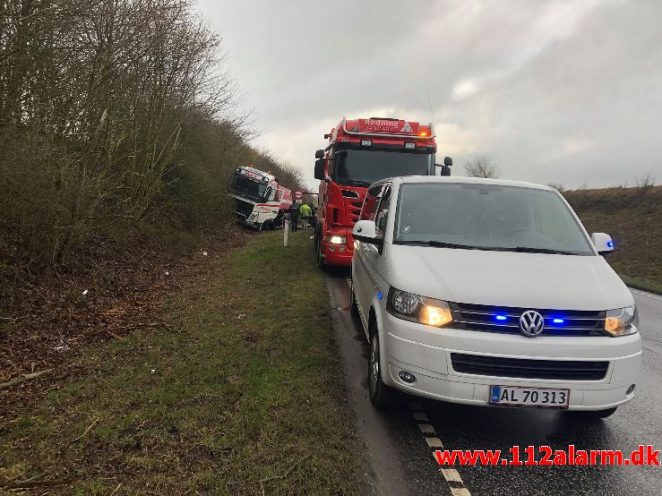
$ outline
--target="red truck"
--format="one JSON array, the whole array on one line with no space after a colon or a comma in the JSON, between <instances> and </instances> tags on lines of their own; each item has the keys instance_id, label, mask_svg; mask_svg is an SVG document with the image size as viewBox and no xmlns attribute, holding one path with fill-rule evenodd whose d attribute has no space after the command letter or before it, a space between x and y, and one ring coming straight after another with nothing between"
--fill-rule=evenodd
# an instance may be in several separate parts
<instances>
[{"instance_id":1,"label":"red truck","mask_svg":"<svg viewBox=\"0 0 662 496\"><path fill-rule=\"evenodd\" d=\"M337 126L323 137L328 140L327 148L315 153L315 178L320 180L319 195L319 207L315 237L318 265L322 268L329 266L350 266L353 252L352 228L359 218L364 199L369 185L383 178L406 175L436 175L439 166L441 175L450 175L451 157L445 157L443 166L435 165L436 144L432 124L425 125L415 122L389 118L375 118L350 120L343 118Z\"/></svg>"}]
</instances>

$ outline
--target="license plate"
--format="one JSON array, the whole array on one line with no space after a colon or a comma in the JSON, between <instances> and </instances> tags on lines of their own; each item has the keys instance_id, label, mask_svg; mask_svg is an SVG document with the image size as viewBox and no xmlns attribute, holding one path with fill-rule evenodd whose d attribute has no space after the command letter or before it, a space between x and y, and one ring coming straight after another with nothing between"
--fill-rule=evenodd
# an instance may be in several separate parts
<instances>
[{"instance_id":1,"label":"license plate","mask_svg":"<svg viewBox=\"0 0 662 496\"><path fill-rule=\"evenodd\" d=\"M570 393L569 389L547 388L536 388L509 386L492 385L490 388L490 404L508 406L542 407L555 408L568 408Z\"/></svg>"}]
</instances>

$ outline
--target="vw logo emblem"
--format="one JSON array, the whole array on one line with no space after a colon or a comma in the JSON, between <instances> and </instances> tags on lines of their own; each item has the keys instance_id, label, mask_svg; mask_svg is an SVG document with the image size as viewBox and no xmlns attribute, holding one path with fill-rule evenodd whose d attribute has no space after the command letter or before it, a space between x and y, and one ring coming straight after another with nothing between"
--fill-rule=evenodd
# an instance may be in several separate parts
<instances>
[{"instance_id":1,"label":"vw logo emblem","mask_svg":"<svg viewBox=\"0 0 662 496\"><path fill-rule=\"evenodd\" d=\"M520 330L526 337L534 337L539 335L543 332L544 326L544 319L541 314L533 310L527 310L520 315L519 322Z\"/></svg>"}]
</instances>

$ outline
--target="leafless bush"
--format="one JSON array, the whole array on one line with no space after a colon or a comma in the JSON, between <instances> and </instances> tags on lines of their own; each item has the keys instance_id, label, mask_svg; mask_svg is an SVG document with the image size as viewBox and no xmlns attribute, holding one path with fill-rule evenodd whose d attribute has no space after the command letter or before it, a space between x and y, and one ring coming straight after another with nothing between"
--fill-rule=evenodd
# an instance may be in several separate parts
<instances>
[{"instance_id":1,"label":"leafless bush","mask_svg":"<svg viewBox=\"0 0 662 496\"><path fill-rule=\"evenodd\" d=\"M53 263L62 264L94 232L112 233L139 228L141 223L175 223L192 229L223 221L227 211L225 180L236 165L260 154L247 145L245 118L236 112L233 83L224 72L218 37L202 25L188 0L0 0L0 232L0 287L11 269L30 272Z\"/></svg>"},{"instance_id":2,"label":"leafless bush","mask_svg":"<svg viewBox=\"0 0 662 496\"><path fill-rule=\"evenodd\" d=\"M479 156L467 162L464 166L466 172L468 176L484 178L497 178L501 176L501 171L491 160L488 156Z\"/></svg>"},{"instance_id":3,"label":"leafless bush","mask_svg":"<svg viewBox=\"0 0 662 496\"><path fill-rule=\"evenodd\" d=\"M643 196L650 192L655 186L655 178L650 171L638 177L636 181L636 189L639 196Z\"/></svg>"}]
</instances>

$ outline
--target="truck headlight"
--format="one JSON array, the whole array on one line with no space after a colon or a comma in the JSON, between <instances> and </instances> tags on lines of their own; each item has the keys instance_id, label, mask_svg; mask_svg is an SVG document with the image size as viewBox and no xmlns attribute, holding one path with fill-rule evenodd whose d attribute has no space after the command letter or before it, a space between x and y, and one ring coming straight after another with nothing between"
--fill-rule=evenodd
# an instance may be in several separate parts
<instances>
[{"instance_id":1,"label":"truck headlight","mask_svg":"<svg viewBox=\"0 0 662 496\"><path fill-rule=\"evenodd\" d=\"M387 303L387 311L396 317L436 327L442 327L452 322L453 318L449 306L447 302L414 294L393 288L390 288Z\"/></svg>"},{"instance_id":2,"label":"truck headlight","mask_svg":"<svg viewBox=\"0 0 662 496\"><path fill-rule=\"evenodd\" d=\"M612 336L622 336L636 333L638 325L638 314L636 306L630 306L624 308L607 311L605 320L604 329L606 333Z\"/></svg>"},{"instance_id":3,"label":"truck headlight","mask_svg":"<svg viewBox=\"0 0 662 496\"><path fill-rule=\"evenodd\" d=\"M327 237L327 242L331 244L338 245L342 245L346 244L346 236L336 235L331 235Z\"/></svg>"}]
</instances>

